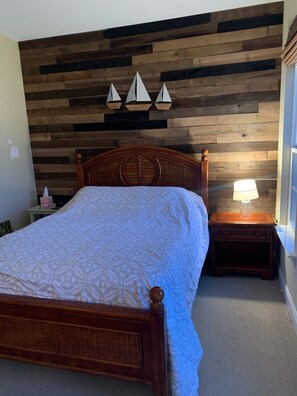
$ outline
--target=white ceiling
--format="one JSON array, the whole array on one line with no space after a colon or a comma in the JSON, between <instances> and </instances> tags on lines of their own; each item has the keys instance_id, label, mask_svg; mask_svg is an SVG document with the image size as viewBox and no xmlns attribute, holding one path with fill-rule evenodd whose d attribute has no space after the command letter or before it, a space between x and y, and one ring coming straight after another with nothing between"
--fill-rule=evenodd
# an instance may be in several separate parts
<instances>
[{"instance_id":1,"label":"white ceiling","mask_svg":"<svg viewBox=\"0 0 297 396\"><path fill-rule=\"evenodd\" d=\"M199 0L87 0L0 0L0 34L15 40L20 41L89 31L100 30L108 28L180 17L208 12L276 1L278 0L215 0L209 1Z\"/></svg>"}]
</instances>

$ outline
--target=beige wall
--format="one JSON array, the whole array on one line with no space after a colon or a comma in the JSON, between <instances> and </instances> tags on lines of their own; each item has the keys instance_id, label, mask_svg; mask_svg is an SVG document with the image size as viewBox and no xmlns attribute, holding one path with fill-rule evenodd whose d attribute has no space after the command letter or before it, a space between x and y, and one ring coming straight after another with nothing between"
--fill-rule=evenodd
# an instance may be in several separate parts
<instances>
[{"instance_id":1,"label":"beige wall","mask_svg":"<svg viewBox=\"0 0 297 396\"><path fill-rule=\"evenodd\" d=\"M0 176L0 222L9 219L14 230L24 226L28 223L29 218L25 209L35 204L36 195L29 138L22 79L18 45L16 42L0 35L0 52L1 56L0 69Z\"/></svg>"},{"instance_id":2,"label":"beige wall","mask_svg":"<svg viewBox=\"0 0 297 396\"><path fill-rule=\"evenodd\" d=\"M282 166L283 161L289 160L289 153L283 150L283 141L286 139L290 139L291 119L291 105L292 89L290 77L291 72L286 70L283 66L282 71L281 96L280 108L281 108L279 144L279 158L278 181L277 203L276 212L276 218L282 222L285 222L286 212L280 202L280 198L285 189L288 189L288 178L282 172ZM280 281L284 290L285 296L288 306L297 333L297 258L289 258L281 245L280 257L279 274ZM296 0L284 0L284 21L283 40L286 41L289 27L297 13L297 4Z\"/></svg>"}]
</instances>

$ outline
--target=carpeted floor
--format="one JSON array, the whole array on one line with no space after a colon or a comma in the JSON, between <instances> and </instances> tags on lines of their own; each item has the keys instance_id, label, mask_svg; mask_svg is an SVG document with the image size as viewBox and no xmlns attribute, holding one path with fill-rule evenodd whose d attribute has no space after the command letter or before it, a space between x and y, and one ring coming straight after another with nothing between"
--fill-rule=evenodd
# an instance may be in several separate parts
<instances>
[{"instance_id":1,"label":"carpeted floor","mask_svg":"<svg viewBox=\"0 0 297 396\"><path fill-rule=\"evenodd\" d=\"M277 281L263 281L257 277L239 276L226 276L222 278L214 278L203 274L200 282L198 294L193 311L193 317L204 351L204 356L199 370L200 382L200 396L297 396L297 338L291 322ZM136 384L26 364L0 360L0 396L147 396L152 395L151 388L145 385Z\"/></svg>"},{"instance_id":2,"label":"carpeted floor","mask_svg":"<svg viewBox=\"0 0 297 396\"><path fill-rule=\"evenodd\" d=\"M226 276L222 278L216 278L204 276L201 280L198 295L193 312L193 316L204 351L204 356L199 370L200 380L200 396L297 396L297 337L295 333L277 280L271 281L264 281L257 277L239 276Z\"/></svg>"}]
</instances>

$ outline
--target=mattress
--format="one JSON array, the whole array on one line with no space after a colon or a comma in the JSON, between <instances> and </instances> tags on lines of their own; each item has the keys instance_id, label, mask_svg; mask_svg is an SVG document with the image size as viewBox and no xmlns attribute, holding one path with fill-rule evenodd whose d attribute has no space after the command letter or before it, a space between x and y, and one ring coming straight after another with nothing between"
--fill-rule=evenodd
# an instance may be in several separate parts
<instances>
[{"instance_id":1,"label":"mattress","mask_svg":"<svg viewBox=\"0 0 297 396\"><path fill-rule=\"evenodd\" d=\"M0 239L0 293L32 296L52 299L73 300L149 309L149 291L154 286L161 286L165 292L164 302L166 313L165 319L168 337L172 394L177 396L197 396L199 383L198 376L198 369L202 354L202 349L191 318L192 307L196 294L201 271L208 248L209 241L207 212L200 196L183 188L167 187L84 187L58 212Z\"/></svg>"}]
</instances>

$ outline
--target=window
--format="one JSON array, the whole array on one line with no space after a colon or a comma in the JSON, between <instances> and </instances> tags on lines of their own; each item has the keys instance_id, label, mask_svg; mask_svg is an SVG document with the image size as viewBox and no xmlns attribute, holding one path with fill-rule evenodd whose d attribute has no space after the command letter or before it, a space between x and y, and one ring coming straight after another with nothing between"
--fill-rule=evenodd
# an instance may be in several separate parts
<instances>
[{"instance_id":1,"label":"window","mask_svg":"<svg viewBox=\"0 0 297 396\"><path fill-rule=\"evenodd\" d=\"M293 89L291 99L291 111L287 112L292 115L290 122L284 123L284 129L291 129L290 138L287 143L287 147L284 139L284 148L283 155L289 154L290 160L287 167L284 160L283 162L283 174L288 173L288 184L287 193L284 193L281 199L281 206L287 208L286 221L277 227L277 231L281 241L286 251L289 256L297 256L297 230L296 226L297 222L297 150L297 63L292 67L294 68L293 83ZM287 79L287 84L291 82L292 84L292 79ZM285 130L284 133L288 133L290 132ZM283 186L286 186L285 182Z\"/></svg>"}]
</instances>

